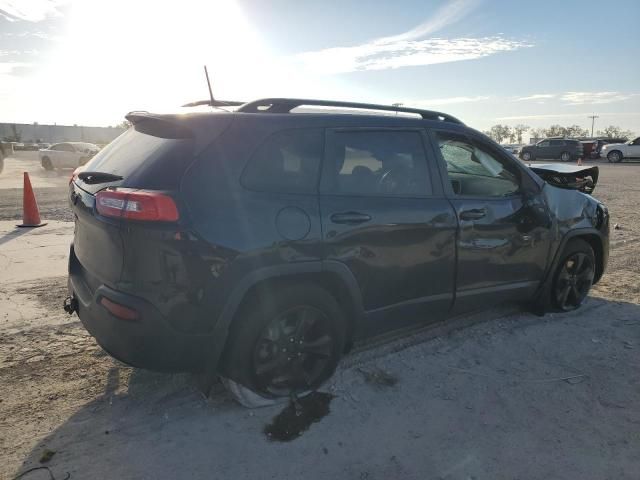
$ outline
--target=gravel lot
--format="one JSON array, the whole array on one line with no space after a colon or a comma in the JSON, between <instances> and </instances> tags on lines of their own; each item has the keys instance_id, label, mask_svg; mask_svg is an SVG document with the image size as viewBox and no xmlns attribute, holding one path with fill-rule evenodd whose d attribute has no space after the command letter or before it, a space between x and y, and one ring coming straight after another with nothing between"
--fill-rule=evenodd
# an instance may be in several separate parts
<instances>
[{"instance_id":1,"label":"gravel lot","mask_svg":"<svg viewBox=\"0 0 640 480\"><path fill-rule=\"evenodd\" d=\"M209 400L200 395L193 376L157 374L124 366L104 354L75 318L64 315L59 304L67 292L63 257L45 269L40 260L17 265L31 273L28 281L1 281L0 298L8 307L0 315L0 478L10 478L28 468L47 464L59 480L69 471L72 479L99 478L223 478L468 479L567 479L640 478L640 208L640 164L601 165L601 179L595 194L608 204L616 229L611 232L612 247L609 270L583 308L570 314L537 317L510 306L366 345L348 357L324 391L334 395L327 415L290 443L270 440L262 431L284 408L283 404L250 411L238 406L218 384ZM0 177L0 220L20 219L22 170L30 171L43 220L71 220L66 204L67 174L44 172L32 155L8 160ZM22 261L16 246L29 239L29 248L46 248L52 237L61 257L73 229L72 223L53 223L45 233L14 234L11 222L4 222L5 230L0 233L0 259L3 270ZM40 470L22 478L49 478ZM54 452L48 463L40 463L47 451Z\"/></svg>"}]
</instances>

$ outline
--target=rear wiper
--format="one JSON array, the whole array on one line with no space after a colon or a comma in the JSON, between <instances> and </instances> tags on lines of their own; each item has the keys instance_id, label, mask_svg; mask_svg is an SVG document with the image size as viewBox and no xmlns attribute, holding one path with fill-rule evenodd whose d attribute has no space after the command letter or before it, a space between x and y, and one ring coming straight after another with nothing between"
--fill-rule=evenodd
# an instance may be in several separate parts
<instances>
[{"instance_id":1,"label":"rear wiper","mask_svg":"<svg viewBox=\"0 0 640 480\"><path fill-rule=\"evenodd\" d=\"M88 171L84 171L77 174L78 178L88 184L97 184L110 182L115 181L121 180L124 178L122 176L109 173L101 172Z\"/></svg>"}]
</instances>

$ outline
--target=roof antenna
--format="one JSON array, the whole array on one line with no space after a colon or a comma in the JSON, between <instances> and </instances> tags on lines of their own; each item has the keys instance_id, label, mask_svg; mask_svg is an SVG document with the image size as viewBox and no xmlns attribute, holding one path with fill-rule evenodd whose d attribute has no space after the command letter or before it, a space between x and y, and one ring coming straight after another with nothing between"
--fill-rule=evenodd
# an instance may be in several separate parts
<instances>
[{"instance_id":1,"label":"roof antenna","mask_svg":"<svg viewBox=\"0 0 640 480\"><path fill-rule=\"evenodd\" d=\"M208 88L210 96L211 105L212 107L215 106L215 100L212 91L210 80L208 72L207 67L208 66L204 65L204 69L208 86Z\"/></svg>"}]
</instances>

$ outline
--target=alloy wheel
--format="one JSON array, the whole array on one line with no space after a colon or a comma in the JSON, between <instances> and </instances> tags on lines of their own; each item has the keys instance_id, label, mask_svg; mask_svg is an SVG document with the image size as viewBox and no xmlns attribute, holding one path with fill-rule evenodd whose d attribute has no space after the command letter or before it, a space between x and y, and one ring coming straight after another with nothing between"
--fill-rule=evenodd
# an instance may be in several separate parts
<instances>
[{"instance_id":1,"label":"alloy wheel","mask_svg":"<svg viewBox=\"0 0 640 480\"><path fill-rule=\"evenodd\" d=\"M253 374L260 389L270 395L281 396L293 393L300 393L314 389L324 378L330 365L334 347L334 340L329 319L321 310L311 306L299 306L288 310L275 318L263 329L254 347L253 362Z\"/></svg>"},{"instance_id":2,"label":"alloy wheel","mask_svg":"<svg viewBox=\"0 0 640 480\"><path fill-rule=\"evenodd\" d=\"M561 310L566 311L574 310L580 306L588 294L594 278L595 272L591 258L586 253L580 252L576 252L566 258L557 278L554 295L558 306Z\"/></svg>"}]
</instances>

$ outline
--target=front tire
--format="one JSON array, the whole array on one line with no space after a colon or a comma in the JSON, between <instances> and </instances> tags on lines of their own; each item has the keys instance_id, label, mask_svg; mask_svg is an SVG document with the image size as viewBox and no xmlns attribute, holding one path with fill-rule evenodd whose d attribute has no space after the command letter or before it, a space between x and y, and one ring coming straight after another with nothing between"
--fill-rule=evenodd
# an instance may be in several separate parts
<instances>
[{"instance_id":1,"label":"front tire","mask_svg":"<svg viewBox=\"0 0 640 480\"><path fill-rule=\"evenodd\" d=\"M560 156L560 160L563 162L567 162L571 160L571 155L570 153L565 151L566 152L562 152Z\"/></svg>"},{"instance_id":2,"label":"front tire","mask_svg":"<svg viewBox=\"0 0 640 480\"><path fill-rule=\"evenodd\" d=\"M622 161L623 157L622 153L618 151L612 151L607 154L607 158L610 163L618 163Z\"/></svg>"},{"instance_id":3,"label":"front tire","mask_svg":"<svg viewBox=\"0 0 640 480\"><path fill-rule=\"evenodd\" d=\"M529 152L525 152L523 153L522 154L522 160L527 161L527 162L531 160L532 160L532 154Z\"/></svg>"},{"instance_id":4,"label":"front tire","mask_svg":"<svg viewBox=\"0 0 640 480\"><path fill-rule=\"evenodd\" d=\"M257 300L248 302L241 308L232 325L221 366L222 375L237 384L230 391L240 403L248 407L246 392L238 391L238 386L245 388L257 395L260 400L275 400L293 395L303 395L316 389L332 375L344 350L346 338L346 320L343 312L334 297L325 290L313 284L291 285L280 284L259 294Z\"/></svg>"},{"instance_id":5,"label":"front tire","mask_svg":"<svg viewBox=\"0 0 640 480\"><path fill-rule=\"evenodd\" d=\"M595 256L592 247L585 241L581 239L574 239L569 241L564 250L554 276L551 292L551 304L559 311L565 312L574 310L580 307L587 296L592 285L595 275Z\"/></svg>"}]
</instances>

